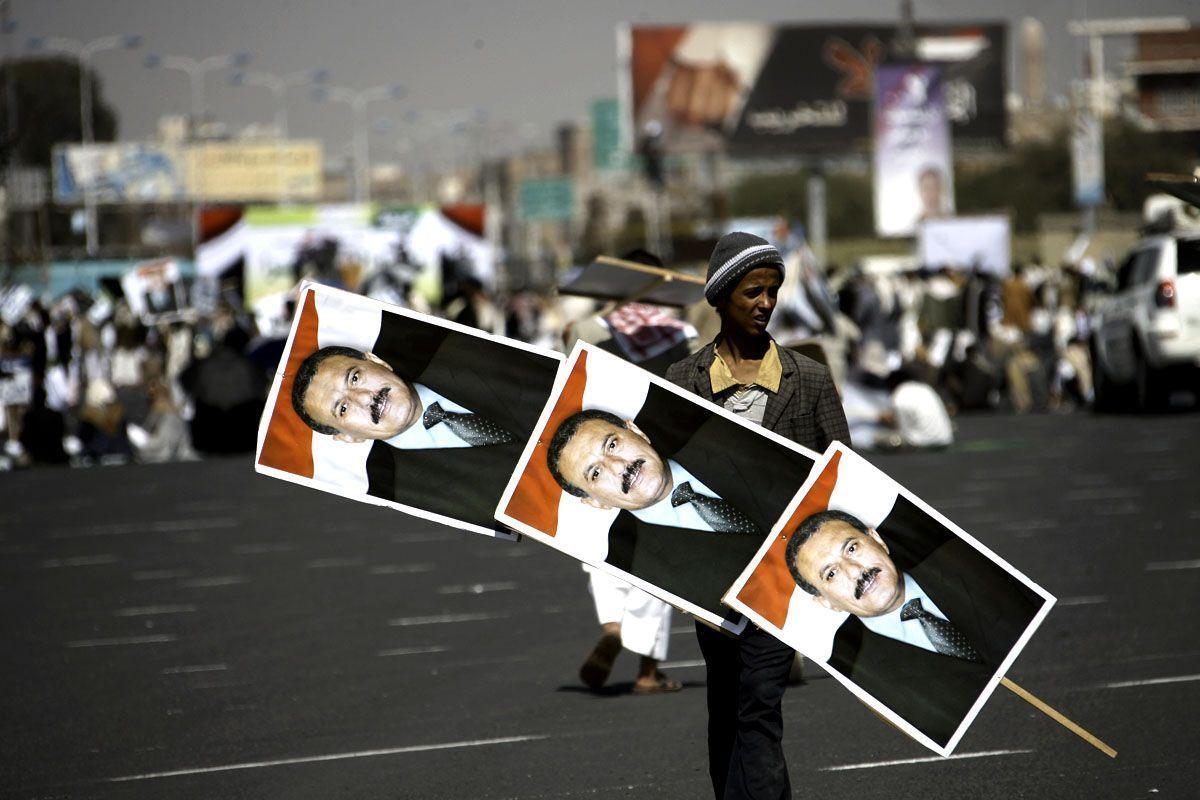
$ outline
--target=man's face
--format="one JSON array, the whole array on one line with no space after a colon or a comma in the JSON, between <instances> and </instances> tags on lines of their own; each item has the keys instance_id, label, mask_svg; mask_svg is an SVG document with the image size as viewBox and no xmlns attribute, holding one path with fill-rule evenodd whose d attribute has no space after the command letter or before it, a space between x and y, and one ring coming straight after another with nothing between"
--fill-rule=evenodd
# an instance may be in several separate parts
<instances>
[{"instance_id":1,"label":"man's face","mask_svg":"<svg viewBox=\"0 0 1200 800\"><path fill-rule=\"evenodd\" d=\"M779 289L782 283L782 276L779 270L771 267L761 267L748 272L719 307L725 325L731 325L736 330L748 336L756 337L764 334L776 304Z\"/></svg>"},{"instance_id":2,"label":"man's face","mask_svg":"<svg viewBox=\"0 0 1200 800\"><path fill-rule=\"evenodd\" d=\"M339 355L332 356L321 362L304 395L305 410L317 422L336 428L339 432L333 438L346 442L359 442L369 439L385 439L393 437L413 424L422 412L420 400L411 386L395 374L389 366L371 353L367 353L365 359Z\"/></svg>"},{"instance_id":3,"label":"man's face","mask_svg":"<svg viewBox=\"0 0 1200 800\"><path fill-rule=\"evenodd\" d=\"M667 464L652 447L648 438L628 419L623 427L604 420L592 419L583 422L560 453L558 467L566 480L588 493L583 502L598 508L617 508L631 510L644 508L664 498L672 490L672 478Z\"/></svg>"},{"instance_id":4,"label":"man's face","mask_svg":"<svg viewBox=\"0 0 1200 800\"><path fill-rule=\"evenodd\" d=\"M865 534L842 520L831 520L822 525L800 548L796 557L796 566L801 576L819 590L817 602L829 609L848 612L861 617L877 616L894 610L904 600L903 583L889 555L887 546L873 529Z\"/></svg>"},{"instance_id":5,"label":"man's face","mask_svg":"<svg viewBox=\"0 0 1200 800\"><path fill-rule=\"evenodd\" d=\"M925 172L919 179L919 189L923 213L928 214L940 214L942 210L942 180L939 174L931 172Z\"/></svg>"}]
</instances>

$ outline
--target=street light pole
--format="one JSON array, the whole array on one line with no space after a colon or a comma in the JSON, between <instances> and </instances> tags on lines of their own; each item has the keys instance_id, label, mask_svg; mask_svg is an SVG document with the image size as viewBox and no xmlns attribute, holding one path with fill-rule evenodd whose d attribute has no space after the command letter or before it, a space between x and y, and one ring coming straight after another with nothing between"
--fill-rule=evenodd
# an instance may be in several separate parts
<instances>
[{"instance_id":1,"label":"street light pole","mask_svg":"<svg viewBox=\"0 0 1200 800\"><path fill-rule=\"evenodd\" d=\"M345 103L351 107L353 122L353 144L355 168L355 202L361 204L370 203L369 168L369 144L367 136L366 111L369 104L376 101L389 98L396 100L403 99L405 92L404 87L397 85L371 87L363 90L354 90L337 87L324 87L314 90L313 99L320 101L326 100Z\"/></svg>"},{"instance_id":2,"label":"street light pole","mask_svg":"<svg viewBox=\"0 0 1200 800\"><path fill-rule=\"evenodd\" d=\"M208 72L229 68L240 68L246 66L253 57L247 53L239 53L231 55L219 55L197 60L187 57L167 55L151 54L146 57L144 64L147 69L162 68L180 71L188 75L190 82L191 106L191 117L193 130L198 131L206 113L205 104L205 78Z\"/></svg>"},{"instance_id":3,"label":"street light pole","mask_svg":"<svg viewBox=\"0 0 1200 800\"><path fill-rule=\"evenodd\" d=\"M289 87L308 84L319 86L327 80L329 74L327 70L313 70L293 73L282 77L262 72L236 72L230 78L230 84L240 86L256 86L266 88L271 91L275 104L276 144L277 171L279 185L280 198L285 205L291 204L290 190L286 183L286 172L283 161L283 148L288 139L288 116L286 104L286 92Z\"/></svg>"},{"instance_id":4,"label":"street light pole","mask_svg":"<svg viewBox=\"0 0 1200 800\"><path fill-rule=\"evenodd\" d=\"M94 105L91 75L91 64L93 56L101 51L119 49L133 50L141 46L142 36L125 34L102 37L85 42L62 37L38 37L28 40L29 49L68 53L77 58L79 77L81 144L86 145L94 144ZM94 188L89 184L85 184L84 189L86 251L90 257L97 254L99 241L98 218Z\"/></svg>"},{"instance_id":5,"label":"street light pole","mask_svg":"<svg viewBox=\"0 0 1200 800\"><path fill-rule=\"evenodd\" d=\"M191 98L191 138L198 138L199 130L205 112L204 81L207 72L228 68L240 68L245 66L253 59L249 53L238 53L231 55L219 55L199 60L180 56L149 54L143 64L148 69L164 68L183 72L189 77ZM196 153L195 168L189 179L195 184L187 188L192 202L192 243L194 252L200 243L201 231L200 209L202 205L204 189L202 175L203 153Z\"/></svg>"}]
</instances>

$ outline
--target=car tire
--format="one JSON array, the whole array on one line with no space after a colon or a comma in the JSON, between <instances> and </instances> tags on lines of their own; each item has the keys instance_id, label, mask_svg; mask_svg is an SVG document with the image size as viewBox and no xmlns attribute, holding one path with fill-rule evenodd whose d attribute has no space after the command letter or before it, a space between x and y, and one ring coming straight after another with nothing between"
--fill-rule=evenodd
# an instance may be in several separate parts
<instances>
[{"instance_id":1,"label":"car tire","mask_svg":"<svg viewBox=\"0 0 1200 800\"><path fill-rule=\"evenodd\" d=\"M1093 373L1093 397L1092 410L1096 413L1115 413L1127 409L1129 405L1129 396L1128 386L1115 383L1109 375L1103 361L1099 356L1098 349L1093 340L1090 349L1091 361Z\"/></svg>"},{"instance_id":2,"label":"car tire","mask_svg":"<svg viewBox=\"0 0 1200 800\"><path fill-rule=\"evenodd\" d=\"M1168 373L1156 369L1149 363L1140 347L1135 347L1135 372L1134 385L1136 404L1137 409L1143 413L1152 413L1165 410L1170 393L1169 378Z\"/></svg>"}]
</instances>

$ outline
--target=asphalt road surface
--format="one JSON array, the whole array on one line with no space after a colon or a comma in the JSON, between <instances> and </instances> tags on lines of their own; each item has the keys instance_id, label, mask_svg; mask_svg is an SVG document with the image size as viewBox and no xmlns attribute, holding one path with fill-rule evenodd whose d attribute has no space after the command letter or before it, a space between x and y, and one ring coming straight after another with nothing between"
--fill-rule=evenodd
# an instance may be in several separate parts
<instances>
[{"instance_id":1,"label":"asphalt road surface","mask_svg":"<svg viewBox=\"0 0 1200 800\"><path fill-rule=\"evenodd\" d=\"M499 542L255 475L248 458L156 467L49 469L0 474L0 798L60 798L682 798L711 798L705 755L705 676L689 617L676 613L666 671L686 684L678 695L630 695L636 656L623 654L603 694L584 692L575 673L598 633L583 572L569 559L533 542ZM889 726L818 669L785 696L786 750L796 798L1197 798L1200 781L1200 417L1102 417L1074 415L960 419L961 442L946 453L872 457L876 464L1059 597L1058 603L1008 676L1120 751L1112 760L1001 687L994 693L950 760L937 757Z\"/></svg>"}]
</instances>

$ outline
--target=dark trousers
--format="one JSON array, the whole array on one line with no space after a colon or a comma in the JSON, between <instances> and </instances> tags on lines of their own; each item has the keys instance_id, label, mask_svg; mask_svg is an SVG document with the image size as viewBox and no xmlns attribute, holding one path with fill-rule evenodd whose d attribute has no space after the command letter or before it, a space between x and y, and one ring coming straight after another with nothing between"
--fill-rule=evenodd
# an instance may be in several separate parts
<instances>
[{"instance_id":1,"label":"dark trousers","mask_svg":"<svg viewBox=\"0 0 1200 800\"><path fill-rule=\"evenodd\" d=\"M696 622L697 636L707 669L708 736L709 770L717 800L781 800L791 797L790 783L782 747L783 730L781 704L794 654L793 650L750 623L740 638L733 638Z\"/></svg>"}]
</instances>

